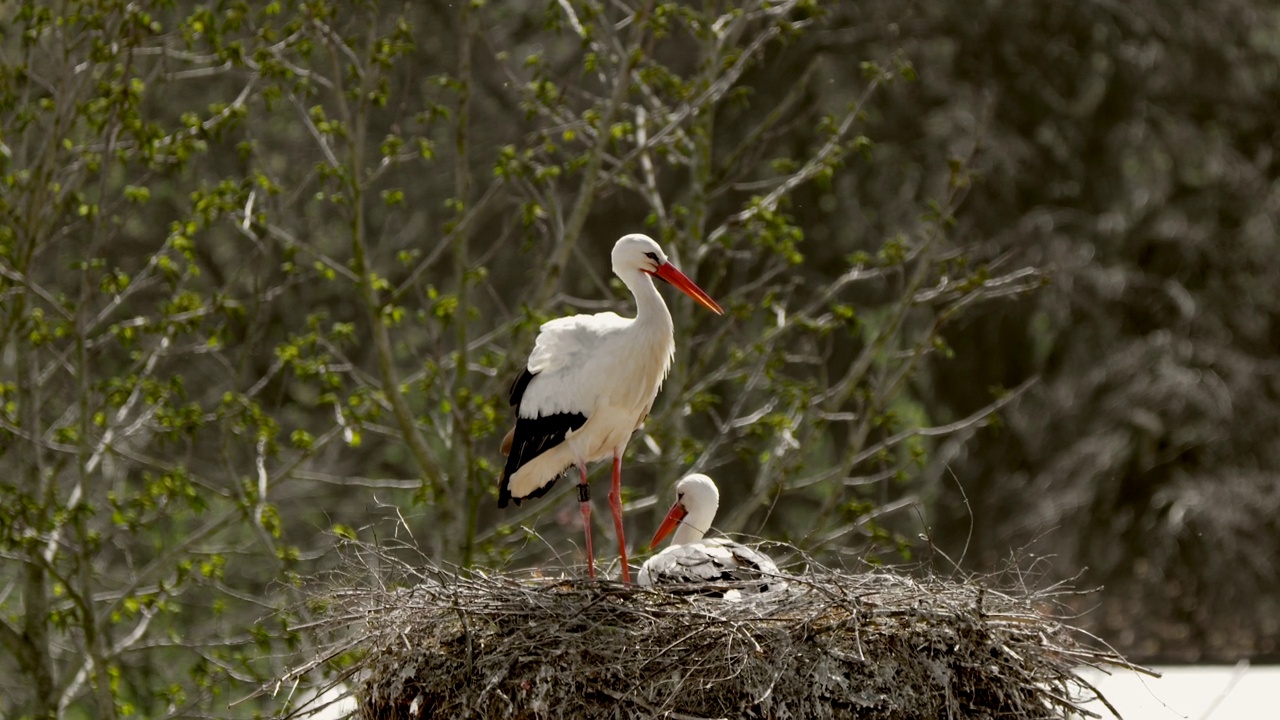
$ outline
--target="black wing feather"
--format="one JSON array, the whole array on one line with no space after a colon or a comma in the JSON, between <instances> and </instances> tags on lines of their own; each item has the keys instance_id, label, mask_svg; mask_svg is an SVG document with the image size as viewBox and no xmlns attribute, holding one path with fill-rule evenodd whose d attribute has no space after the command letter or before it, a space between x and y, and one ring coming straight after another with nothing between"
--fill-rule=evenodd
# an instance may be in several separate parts
<instances>
[{"instance_id":1,"label":"black wing feather","mask_svg":"<svg viewBox=\"0 0 1280 720\"><path fill-rule=\"evenodd\" d=\"M517 417L511 448L500 480L498 506L505 509L511 501L518 506L523 499L541 497L549 491L559 477L555 477L523 498L512 497L507 483L511 476L528 462L563 442L568 432L578 430L588 419L583 413L557 413L534 418ZM509 393L510 405L518 407L530 382L535 375L526 367L513 383Z\"/></svg>"},{"instance_id":2,"label":"black wing feather","mask_svg":"<svg viewBox=\"0 0 1280 720\"><path fill-rule=\"evenodd\" d=\"M514 407L518 406L523 397L528 385L535 375L526 366L518 377L513 382L509 392L509 404Z\"/></svg>"}]
</instances>

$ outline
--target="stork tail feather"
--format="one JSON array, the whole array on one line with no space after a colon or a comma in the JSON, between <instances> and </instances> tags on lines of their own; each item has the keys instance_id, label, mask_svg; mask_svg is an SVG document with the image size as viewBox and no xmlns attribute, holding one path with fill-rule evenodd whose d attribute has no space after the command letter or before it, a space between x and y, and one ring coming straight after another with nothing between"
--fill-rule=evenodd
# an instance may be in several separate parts
<instances>
[{"instance_id":1,"label":"stork tail feather","mask_svg":"<svg viewBox=\"0 0 1280 720\"><path fill-rule=\"evenodd\" d=\"M572 463L572 459L566 462L563 467L545 468L540 471L543 477L534 478L538 486L517 496L511 492L510 481L515 474L528 464L561 446L569 433L582 427L587 419L583 413L555 413L535 418L519 418L515 427L503 441L504 448L507 452L507 460L499 484L499 507L504 508L512 501L518 506L523 499L540 497L548 492L554 483Z\"/></svg>"}]
</instances>

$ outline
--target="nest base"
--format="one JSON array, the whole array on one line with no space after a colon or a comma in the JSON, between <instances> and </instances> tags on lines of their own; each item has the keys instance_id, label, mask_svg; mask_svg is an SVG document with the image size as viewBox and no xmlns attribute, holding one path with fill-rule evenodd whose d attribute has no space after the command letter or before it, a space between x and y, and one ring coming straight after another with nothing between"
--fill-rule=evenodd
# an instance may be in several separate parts
<instances>
[{"instance_id":1,"label":"nest base","mask_svg":"<svg viewBox=\"0 0 1280 720\"><path fill-rule=\"evenodd\" d=\"M344 617L365 617L356 645L364 651L356 668L360 716L368 720L436 718L850 718L884 720L924 718L1060 718L1091 715L1081 707L1096 694L1075 672L1081 666L1131 665L1114 653L1088 646L1080 634L1047 613L1055 606L1052 594L993 590L976 581L919 580L888 572L853 574L824 570L789 577L785 591L728 599L701 594L724 594L729 585L687 587L679 595L609 582L543 578L526 575L466 575L429 569L410 588L397 591L344 591L340 603Z\"/></svg>"}]
</instances>

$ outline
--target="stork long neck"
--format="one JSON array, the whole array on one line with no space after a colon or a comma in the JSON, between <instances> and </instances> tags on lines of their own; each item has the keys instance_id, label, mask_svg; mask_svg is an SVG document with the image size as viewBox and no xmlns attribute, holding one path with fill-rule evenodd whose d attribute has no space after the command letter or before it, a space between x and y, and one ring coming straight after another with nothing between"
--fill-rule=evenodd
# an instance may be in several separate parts
<instances>
[{"instance_id":1,"label":"stork long neck","mask_svg":"<svg viewBox=\"0 0 1280 720\"><path fill-rule=\"evenodd\" d=\"M672 546L684 545L700 541L711 527L717 507L690 507L685 517L674 533L672 541Z\"/></svg>"},{"instance_id":2,"label":"stork long neck","mask_svg":"<svg viewBox=\"0 0 1280 720\"><path fill-rule=\"evenodd\" d=\"M631 269L618 275L634 296L636 304L636 323L656 327L663 329L670 335L673 331L673 321L666 304L650 276L637 270Z\"/></svg>"}]
</instances>

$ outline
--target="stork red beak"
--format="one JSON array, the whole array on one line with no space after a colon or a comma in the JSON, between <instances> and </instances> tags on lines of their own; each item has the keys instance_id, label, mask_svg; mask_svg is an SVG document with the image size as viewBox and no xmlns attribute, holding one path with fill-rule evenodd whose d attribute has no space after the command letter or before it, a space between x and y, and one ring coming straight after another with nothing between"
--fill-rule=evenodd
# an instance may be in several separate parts
<instances>
[{"instance_id":1,"label":"stork red beak","mask_svg":"<svg viewBox=\"0 0 1280 720\"><path fill-rule=\"evenodd\" d=\"M706 293L672 264L668 262L659 266L652 274L661 279L675 286L703 306L719 315L723 314L722 308Z\"/></svg>"},{"instance_id":2,"label":"stork red beak","mask_svg":"<svg viewBox=\"0 0 1280 720\"><path fill-rule=\"evenodd\" d=\"M663 521L656 531L649 545L651 549L656 547L663 539L675 529L686 516L688 511L680 502L676 502L671 508Z\"/></svg>"}]
</instances>

